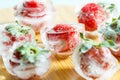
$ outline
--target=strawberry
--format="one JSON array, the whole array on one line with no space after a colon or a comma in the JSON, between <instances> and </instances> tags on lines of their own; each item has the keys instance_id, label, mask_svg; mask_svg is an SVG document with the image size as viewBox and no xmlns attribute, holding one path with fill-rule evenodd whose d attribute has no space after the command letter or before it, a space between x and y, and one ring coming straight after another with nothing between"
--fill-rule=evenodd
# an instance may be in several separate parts
<instances>
[{"instance_id":1,"label":"strawberry","mask_svg":"<svg viewBox=\"0 0 120 80\"><path fill-rule=\"evenodd\" d=\"M97 30L99 25L100 25L104 22L107 17L107 13L106 12L100 5L93 3L89 3L85 5L81 10L78 17L78 22L81 23L85 24L85 30L89 31L93 31Z\"/></svg>"},{"instance_id":2,"label":"strawberry","mask_svg":"<svg viewBox=\"0 0 120 80\"><path fill-rule=\"evenodd\" d=\"M64 24L57 24L51 31L47 32L47 38L50 45L51 42L51 47L52 45L55 50L56 51L60 52L64 52L70 50L70 49L75 47L79 41L79 38L78 33L72 25ZM77 34L78 37L76 37Z\"/></svg>"},{"instance_id":3,"label":"strawberry","mask_svg":"<svg viewBox=\"0 0 120 80\"><path fill-rule=\"evenodd\" d=\"M66 24L59 24L57 25L53 28L54 31L59 32L60 32L73 31L76 29L74 28L70 25Z\"/></svg>"},{"instance_id":4,"label":"strawberry","mask_svg":"<svg viewBox=\"0 0 120 80\"><path fill-rule=\"evenodd\" d=\"M37 2L33 0L29 1L27 1L23 4L25 8L37 8L39 6Z\"/></svg>"},{"instance_id":5,"label":"strawberry","mask_svg":"<svg viewBox=\"0 0 120 80\"><path fill-rule=\"evenodd\" d=\"M28 17L36 17L36 18L44 16L46 14L41 15L37 16L39 15L34 16L31 14L43 12L45 9L45 8L44 4L36 1L30 0L32 1L27 1L24 3L23 4L23 8L21 12L22 15Z\"/></svg>"},{"instance_id":6,"label":"strawberry","mask_svg":"<svg viewBox=\"0 0 120 80\"><path fill-rule=\"evenodd\" d=\"M102 73L100 72L99 74L99 70L97 73L92 73L95 71L91 70L94 68L92 68L93 66L96 70L97 68L105 71L109 69L111 64L110 64L109 60L110 59L106 60L108 53L110 53L109 49L108 49L104 47L98 48L92 47L90 50L83 54L82 53L81 59L81 63L80 64L81 68L85 75L86 75L92 78L93 79L99 78L104 72Z\"/></svg>"}]
</instances>

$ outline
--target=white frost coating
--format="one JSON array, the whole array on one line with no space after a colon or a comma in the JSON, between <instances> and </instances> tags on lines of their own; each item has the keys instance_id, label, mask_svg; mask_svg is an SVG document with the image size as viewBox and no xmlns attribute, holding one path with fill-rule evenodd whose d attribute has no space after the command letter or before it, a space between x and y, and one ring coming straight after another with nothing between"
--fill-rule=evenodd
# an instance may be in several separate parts
<instances>
[{"instance_id":1,"label":"white frost coating","mask_svg":"<svg viewBox=\"0 0 120 80\"><path fill-rule=\"evenodd\" d=\"M107 52L107 56L105 58L106 61L110 61L109 64L110 62L110 66L108 70L107 71L103 70L100 68L98 67L100 66L96 65L98 64L93 61L93 64L92 62L90 67L89 65L90 71L91 69L90 74L94 74L97 75L98 73L103 75L96 79L97 80L106 80L113 76L114 73L117 72L120 67L116 58L114 56L113 58L113 54L112 56L109 50ZM87 80L93 80L93 79L85 75L80 67L80 61L81 57L80 54L82 53L79 53L79 50L80 44L75 50L73 54L72 58L75 68L76 72L81 76ZM106 49L103 50L106 52Z\"/></svg>"},{"instance_id":2,"label":"white frost coating","mask_svg":"<svg viewBox=\"0 0 120 80\"><path fill-rule=\"evenodd\" d=\"M15 76L15 73L14 73L10 64L9 61L10 56L3 56L5 57L2 56L3 61L6 69L11 75Z\"/></svg>"},{"instance_id":3,"label":"white frost coating","mask_svg":"<svg viewBox=\"0 0 120 80\"><path fill-rule=\"evenodd\" d=\"M40 76L47 72L50 66L50 62L49 59L44 59L44 61L42 60L41 62L37 62L36 64L36 68L35 69L36 75L39 75Z\"/></svg>"},{"instance_id":4,"label":"white frost coating","mask_svg":"<svg viewBox=\"0 0 120 80\"><path fill-rule=\"evenodd\" d=\"M9 46L5 46L3 43L3 42L11 40L9 38L9 37L4 34L3 31L5 31L5 26L4 25L0 25L0 55L5 54L7 53ZM7 52L4 52L5 51Z\"/></svg>"},{"instance_id":5,"label":"white frost coating","mask_svg":"<svg viewBox=\"0 0 120 80\"><path fill-rule=\"evenodd\" d=\"M21 65L23 66L18 66L14 68L12 68L12 69L15 74L15 76L16 76L22 79L27 79L31 77L35 74L35 72L34 67L35 69L34 65L29 65L25 66L27 65ZM27 69L29 70L26 70Z\"/></svg>"},{"instance_id":6,"label":"white frost coating","mask_svg":"<svg viewBox=\"0 0 120 80\"><path fill-rule=\"evenodd\" d=\"M13 45L6 45L2 43L5 42L9 42L10 40L9 36L5 35L7 34L5 33L9 31L6 31L5 27L6 29L6 26L11 25L15 25L15 23L8 23L10 24L6 24L0 25L0 55L4 56L9 53L11 52L11 48L13 46L15 47L13 48L12 49L14 49L18 46L22 45L23 43L27 41L32 42L34 39L35 34L33 30L31 29L29 34L32 36L27 36L23 35L23 36L25 39L20 41L19 39L19 41L15 41L13 44ZM26 26L25 26L23 27L28 27Z\"/></svg>"}]
</instances>

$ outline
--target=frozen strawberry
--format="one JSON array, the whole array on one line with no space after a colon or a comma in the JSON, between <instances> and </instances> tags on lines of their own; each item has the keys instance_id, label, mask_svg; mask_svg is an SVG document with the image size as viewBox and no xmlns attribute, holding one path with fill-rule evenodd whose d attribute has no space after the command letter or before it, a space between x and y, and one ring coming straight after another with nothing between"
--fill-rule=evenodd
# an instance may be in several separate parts
<instances>
[{"instance_id":1,"label":"frozen strawberry","mask_svg":"<svg viewBox=\"0 0 120 80\"><path fill-rule=\"evenodd\" d=\"M93 3L89 3L85 5L81 10L78 17L78 22L81 23L85 24L85 30L90 31L94 31L98 29L99 25L100 25L105 21L107 17L107 13L106 12L100 5Z\"/></svg>"},{"instance_id":2,"label":"frozen strawberry","mask_svg":"<svg viewBox=\"0 0 120 80\"><path fill-rule=\"evenodd\" d=\"M27 26L23 26L19 24L15 23L10 23L12 24L5 24L0 26L1 27L0 30L1 28L0 33L0 39L1 37L0 42L0 48L1 46L0 51L1 52L0 55L5 56L3 55L7 55L7 54L13 45L14 46L19 46L23 44L25 42L32 42L34 38L35 33L34 32L31 28Z\"/></svg>"},{"instance_id":3,"label":"frozen strawberry","mask_svg":"<svg viewBox=\"0 0 120 80\"><path fill-rule=\"evenodd\" d=\"M99 78L102 74L101 73L104 73L104 70L108 70L109 69L111 64L110 63L110 62L104 59L107 58L107 53L109 53L109 50L105 48L97 48L99 49L92 47L94 48L92 48L86 53L81 56L81 61L80 65L82 70L84 73L85 74L90 77L94 79ZM93 62L94 64L94 68L99 69L101 69L101 71L102 72L98 73L95 74L94 72L93 74L91 69L92 69ZM91 68L90 70L89 67L91 67Z\"/></svg>"},{"instance_id":4,"label":"frozen strawberry","mask_svg":"<svg viewBox=\"0 0 120 80\"><path fill-rule=\"evenodd\" d=\"M37 33L39 33L42 28L52 24L54 21L54 14L53 7L50 1L48 0L23 0L22 2L15 7L15 16L16 18L19 22L20 23L24 25L32 27L33 30Z\"/></svg>"},{"instance_id":5,"label":"frozen strawberry","mask_svg":"<svg viewBox=\"0 0 120 80\"><path fill-rule=\"evenodd\" d=\"M36 15L34 16L30 14L32 14L39 13L45 10L45 8L44 4L40 3L36 1L30 0L32 1L27 1L23 4L23 8L21 14L26 17L34 17L38 18L44 16L42 15L46 15L45 14L37 16Z\"/></svg>"},{"instance_id":6,"label":"frozen strawberry","mask_svg":"<svg viewBox=\"0 0 120 80\"><path fill-rule=\"evenodd\" d=\"M14 49L11 54L6 55L8 56L3 57L3 60L6 68L9 73L19 78L26 80L28 80L32 77L34 76L32 75L39 76L43 76L48 70L50 66L50 55L51 55L49 51L50 50L47 50L38 46L36 42L25 42L24 44ZM12 46L11 48L13 48Z\"/></svg>"},{"instance_id":7,"label":"frozen strawberry","mask_svg":"<svg viewBox=\"0 0 120 80\"><path fill-rule=\"evenodd\" d=\"M78 71L79 75L80 75L84 78L86 79L84 80L108 80L108 78L112 77L113 74L118 70L119 70L119 65L117 64L119 64L117 60L111 53L109 49L111 47L112 47L114 42L113 42L110 40L100 43L99 44L94 42L94 41L87 39L83 37L83 40L81 44L77 47L76 48L74 53L73 54L73 61L75 65L75 69L77 73ZM112 46L111 44L112 42ZM109 74L110 73L112 74Z\"/></svg>"},{"instance_id":8,"label":"frozen strawberry","mask_svg":"<svg viewBox=\"0 0 120 80\"><path fill-rule=\"evenodd\" d=\"M53 29L47 32L47 34L48 44L54 49L56 50L54 51L60 52L64 52L70 50L70 49L75 47L79 41L79 32L75 29L74 25L64 24L57 24Z\"/></svg>"}]
</instances>

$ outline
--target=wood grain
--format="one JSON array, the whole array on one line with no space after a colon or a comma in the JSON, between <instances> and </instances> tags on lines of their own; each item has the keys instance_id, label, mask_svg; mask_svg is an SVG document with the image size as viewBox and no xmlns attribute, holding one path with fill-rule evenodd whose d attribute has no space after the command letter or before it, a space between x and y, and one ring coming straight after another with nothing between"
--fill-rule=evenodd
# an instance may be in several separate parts
<instances>
[{"instance_id":1,"label":"wood grain","mask_svg":"<svg viewBox=\"0 0 120 80\"><path fill-rule=\"evenodd\" d=\"M32 80L86 80L84 79L77 74L74 69L74 66L70 55L68 58L63 59L59 58L54 55L52 55L51 58L51 65L49 70L48 73L47 73L43 76L40 78L41 77L36 77L29 79ZM75 8L74 6L69 6L59 5L61 6L57 6L55 7L56 15L56 23L72 23L77 22L76 15L74 12ZM4 66L1 57L0 60L0 65L1 63L0 70L0 80L21 80L16 77L10 75L6 70ZM120 70L109 80L120 80ZM38 41L41 42L40 35L36 35L36 39L40 40Z\"/></svg>"}]
</instances>

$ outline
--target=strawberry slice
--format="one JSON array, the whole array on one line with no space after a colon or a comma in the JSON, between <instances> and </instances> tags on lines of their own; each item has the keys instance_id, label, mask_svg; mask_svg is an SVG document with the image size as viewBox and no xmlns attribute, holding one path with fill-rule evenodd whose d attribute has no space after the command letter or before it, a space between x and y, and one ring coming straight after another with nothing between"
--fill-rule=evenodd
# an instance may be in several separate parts
<instances>
[{"instance_id":1,"label":"strawberry slice","mask_svg":"<svg viewBox=\"0 0 120 80\"><path fill-rule=\"evenodd\" d=\"M78 17L78 22L81 23L85 24L85 30L89 31L93 31L97 30L99 25L103 24L103 23L106 19L107 18L107 14L105 10L99 5L94 3L89 3L85 5L81 10Z\"/></svg>"},{"instance_id":2,"label":"strawberry slice","mask_svg":"<svg viewBox=\"0 0 120 80\"><path fill-rule=\"evenodd\" d=\"M53 29L48 32L47 31L47 36L48 42L50 46L54 46L52 47L56 50L54 51L60 52L64 52L70 50L70 49L75 47L79 41L79 38L78 33L72 25L64 24L57 24ZM77 34L78 37L76 37Z\"/></svg>"}]
</instances>

